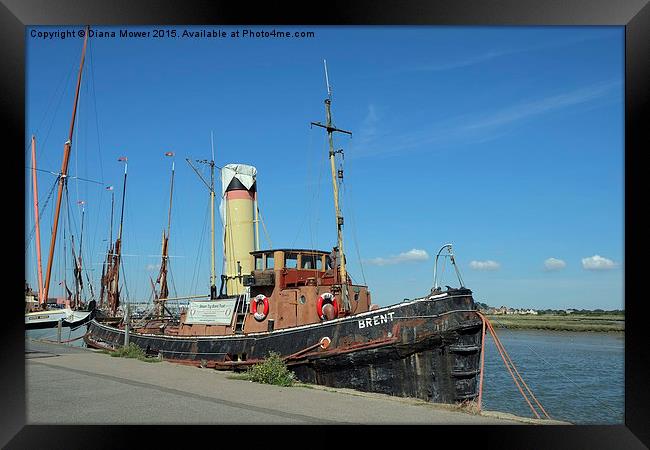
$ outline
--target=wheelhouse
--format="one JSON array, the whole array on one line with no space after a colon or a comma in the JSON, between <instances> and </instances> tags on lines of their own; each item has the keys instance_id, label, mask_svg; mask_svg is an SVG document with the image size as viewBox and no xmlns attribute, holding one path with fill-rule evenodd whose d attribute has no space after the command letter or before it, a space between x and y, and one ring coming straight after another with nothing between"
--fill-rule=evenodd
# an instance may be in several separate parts
<instances>
[{"instance_id":1,"label":"wheelhouse","mask_svg":"<svg viewBox=\"0 0 650 450\"><path fill-rule=\"evenodd\" d=\"M348 275L345 283L341 283L334 252L309 249L272 249L250 252L254 259L254 269L251 274L244 277L243 284L250 289L251 308L244 327L247 332L277 329L314 323L361 312L368 311L370 306L370 294L366 286L354 284ZM341 284L347 285L351 306L350 311L345 311L340 301ZM334 310L328 315L321 312L323 300L332 299L332 303L336 303ZM255 316L255 312L264 306L269 314ZM259 301L259 309L255 303Z\"/></svg>"}]
</instances>

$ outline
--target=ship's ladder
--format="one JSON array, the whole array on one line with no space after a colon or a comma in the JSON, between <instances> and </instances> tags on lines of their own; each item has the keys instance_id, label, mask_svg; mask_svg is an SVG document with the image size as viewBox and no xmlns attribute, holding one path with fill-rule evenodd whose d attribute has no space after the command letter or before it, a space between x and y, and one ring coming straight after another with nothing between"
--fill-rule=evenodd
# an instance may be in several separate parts
<instances>
[{"instance_id":1,"label":"ship's ladder","mask_svg":"<svg viewBox=\"0 0 650 450\"><path fill-rule=\"evenodd\" d=\"M247 288L245 293L239 295L236 304L236 318L235 322L234 329L235 334L243 334L243 331L245 319L249 311L250 299L250 293Z\"/></svg>"}]
</instances>

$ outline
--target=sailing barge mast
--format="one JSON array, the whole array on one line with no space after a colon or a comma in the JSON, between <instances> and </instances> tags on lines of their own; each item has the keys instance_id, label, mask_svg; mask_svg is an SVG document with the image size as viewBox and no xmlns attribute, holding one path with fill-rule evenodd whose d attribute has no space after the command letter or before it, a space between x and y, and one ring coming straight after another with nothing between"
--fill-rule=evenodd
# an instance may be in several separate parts
<instances>
[{"instance_id":1,"label":"sailing barge mast","mask_svg":"<svg viewBox=\"0 0 650 450\"><path fill-rule=\"evenodd\" d=\"M75 95L68 139L64 145L64 149L63 160L61 170L59 177L59 182L53 227L50 245L45 285L43 295L41 299L41 306L45 305L48 297L51 280L51 273L55 246L58 228L59 217L63 190L67 181L67 173L69 160L72 147L72 141L80 88L86 49L89 31L89 27L87 25L84 41L79 69Z\"/></svg>"},{"instance_id":2,"label":"sailing barge mast","mask_svg":"<svg viewBox=\"0 0 650 450\"><path fill-rule=\"evenodd\" d=\"M332 94L328 76L326 61L324 60L325 75L328 94L328 98L324 100L326 111L326 125L319 122L311 122L311 124L327 129L329 148L329 158L331 169L334 203L337 227L337 233L338 253L337 257L339 268L339 280L341 292L341 297L344 311L348 313L351 309L349 298L346 265L343 242L343 226L344 220L339 205L338 178L343 179L343 170L336 171L335 162L335 153L343 153L342 149L334 151L333 137L333 133L336 132L352 135L350 131L339 129L334 126L332 122L331 108Z\"/></svg>"},{"instance_id":3,"label":"sailing barge mast","mask_svg":"<svg viewBox=\"0 0 650 450\"><path fill-rule=\"evenodd\" d=\"M84 222L85 210L85 201L79 201L78 203L82 208L81 227L81 231L79 247L79 255L75 255L74 242L74 236L71 236L72 244L72 252L74 268L75 287L75 291L73 305L73 309L79 308L82 302L81 295L83 289L82 264L82 251Z\"/></svg>"},{"instance_id":4,"label":"sailing barge mast","mask_svg":"<svg viewBox=\"0 0 650 450\"><path fill-rule=\"evenodd\" d=\"M159 274L155 282L160 285L160 290L157 294L154 285L155 306L155 316L161 316L165 308L164 301L168 298L169 292L167 280L168 262L168 243L170 234L171 220L171 214L173 193L175 166L175 162L172 161L170 190L167 232L163 230L161 255L162 259ZM174 156L174 152L166 152L164 156Z\"/></svg>"},{"instance_id":5,"label":"sailing barge mast","mask_svg":"<svg viewBox=\"0 0 650 450\"><path fill-rule=\"evenodd\" d=\"M44 296L41 254L40 231L40 223L38 203L38 192L36 168L36 139L34 135L32 135L31 149L32 151L32 168L33 190L33 200L35 223L36 244L37 258L38 288L38 305L45 303Z\"/></svg>"},{"instance_id":6,"label":"sailing barge mast","mask_svg":"<svg viewBox=\"0 0 650 450\"><path fill-rule=\"evenodd\" d=\"M114 252L111 256L112 260L109 286L108 293L108 301L110 310L112 315L115 316L120 303L119 280L119 274L121 259L121 250L125 197L128 165L128 161L126 157L122 157L117 160L119 161L123 161L125 166L124 171L124 176L122 194L122 198L120 224L118 231L118 236L115 242Z\"/></svg>"},{"instance_id":7,"label":"sailing barge mast","mask_svg":"<svg viewBox=\"0 0 650 450\"><path fill-rule=\"evenodd\" d=\"M106 256L106 260L102 268L101 282L100 293L100 309L103 309L105 306L104 300L105 296L104 294L109 283L108 278L111 274L113 247L113 238L112 231L114 211L114 193L113 186L108 186L106 189L111 191L111 216L109 226L110 231L109 238L109 245L108 250Z\"/></svg>"},{"instance_id":8,"label":"sailing barge mast","mask_svg":"<svg viewBox=\"0 0 650 450\"><path fill-rule=\"evenodd\" d=\"M111 243L107 255L106 262L102 270L102 279L100 295L100 304L103 309L104 305L104 294L106 292L107 306L111 316L115 317L120 304L119 279L119 274L121 259L121 249L126 187L128 167L128 161L127 157L120 157L117 161L125 163L123 184L120 223L118 231L118 236L113 244L112 239L113 212L114 208L114 194L112 193L110 229L111 238ZM106 189L113 190L111 186Z\"/></svg>"}]
</instances>

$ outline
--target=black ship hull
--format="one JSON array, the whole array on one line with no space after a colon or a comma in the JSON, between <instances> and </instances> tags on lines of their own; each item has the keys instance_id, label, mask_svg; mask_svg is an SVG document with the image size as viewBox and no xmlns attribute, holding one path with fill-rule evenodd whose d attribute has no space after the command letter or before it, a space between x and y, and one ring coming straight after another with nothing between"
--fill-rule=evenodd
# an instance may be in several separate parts
<instances>
[{"instance_id":1,"label":"black ship hull","mask_svg":"<svg viewBox=\"0 0 650 450\"><path fill-rule=\"evenodd\" d=\"M482 321L476 310L470 289L454 289L448 291L359 314L320 323L260 333L238 334L223 336L172 336L153 334L129 333L129 340L151 355L161 354L167 360L223 369L240 370L262 360L272 352L280 354L301 381L333 387L348 388L405 397L414 397L437 403L454 403L473 399L478 396L482 337ZM124 330L91 321L84 339L89 346L97 348L118 348L124 344ZM325 339L330 345L317 345Z\"/></svg>"}]
</instances>

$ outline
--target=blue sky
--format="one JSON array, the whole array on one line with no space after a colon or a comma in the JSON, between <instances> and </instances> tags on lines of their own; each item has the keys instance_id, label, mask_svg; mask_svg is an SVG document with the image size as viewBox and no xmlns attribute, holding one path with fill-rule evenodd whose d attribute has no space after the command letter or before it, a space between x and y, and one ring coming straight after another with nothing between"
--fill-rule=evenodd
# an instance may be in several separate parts
<instances>
[{"instance_id":1,"label":"blue sky","mask_svg":"<svg viewBox=\"0 0 650 450\"><path fill-rule=\"evenodd\" d=\"M123 243L126 295L135 302L150 299L149 277L157 276L162 228L166 226L171 159L163 153L175 151L176 172L170 248L172 278L171 295L205 294L209 285L209 206L206 188L183 159L210 159L213 132L216 164L243 163L257 167L260 208L271 241L261 229L262 246L330 249L336 238L325 132L308 123L324 120L325 81L322 61L326 58L332 87L334 124L353 133L352 138L337 135L335 145L344 149L345 176L342 199L349 270L356 281L368 283L375 303L385 305L426 294L433 284L433 258L443 244L452 243L465 284L474 291L475 299L495 306L616 309L624 307L624 29L620 27L280 27L275 30L315 32L312 38L170 38L91 38L85 67L69 174L100 182L69 181L71 231L78 235L81 218L77 200L85 200L84 257L91 278L98 280L109 233L110 193L103 186L114 185L118 208L124 167L116 158L129 157ZM46 39L31 36L31 30L51 32L81 28L40 27L27 30L25 158L29 161L28 136L36 134L38 168L58 173L67 136L82 40L76 37ZM201 30L271 30L275 27L175 27L94 27L103 31ZM36 286L33 243L26 238L26 273L31 284ZM55 177L39 171L39 203L44 204ZM30 179L26 169L26 237L33 227ZM42 239L46 254L54 199L43 212ZM57 251L54 280L63 279L63 255ZM458 285L448 265L443 274L443 284ZM217 234L218 263L222 251Z\"/></svg>"}]
</instances>

